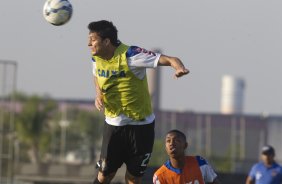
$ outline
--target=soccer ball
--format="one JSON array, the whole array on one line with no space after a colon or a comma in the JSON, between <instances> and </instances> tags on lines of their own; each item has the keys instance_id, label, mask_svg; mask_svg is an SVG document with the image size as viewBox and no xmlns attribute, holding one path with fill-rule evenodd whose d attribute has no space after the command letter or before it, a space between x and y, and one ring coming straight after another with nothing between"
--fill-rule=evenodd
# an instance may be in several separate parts
<instances>
[{"instance_id":1,"label":"soccer ball","mask_svg":"<svg viewBox=\"0 0 282 184\"><path fill-rule=\"evenodd\" d=\"M72 15L73 9L71 3L67 0L47 0L44 5L43 10L43 15L46 21L54 25L59 26L64 24L68 22L70 19Z\"/></svg>"}]
</instances>

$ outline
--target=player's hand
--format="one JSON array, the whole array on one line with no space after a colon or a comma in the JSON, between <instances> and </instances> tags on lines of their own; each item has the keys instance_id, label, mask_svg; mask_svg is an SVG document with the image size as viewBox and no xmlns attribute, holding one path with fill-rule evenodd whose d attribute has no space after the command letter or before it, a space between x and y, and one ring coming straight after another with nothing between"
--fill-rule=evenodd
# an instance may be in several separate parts
<instances>
[{"instance_id":1,"label":"player's hand","mask_svg":"<svg viewBox=\"0 0 282 184\"><path fill-rule=\"evenodd\" d=\"M177 78L181 77L188 74L190 71L184 67L182 67L178 69L175 71L175 73L174 77Z\"/></svg>"},{"instance_id":2,"label":"player's hand","mask_svg":"<svg viewBox=\"0 0 282 184\"><path fill-rule=\"evenodd\" d=\"M101 111L105 108L104 107L103 95L97 95L95 99L95 107L100 111Z\"/></svg>"}]
</instances>

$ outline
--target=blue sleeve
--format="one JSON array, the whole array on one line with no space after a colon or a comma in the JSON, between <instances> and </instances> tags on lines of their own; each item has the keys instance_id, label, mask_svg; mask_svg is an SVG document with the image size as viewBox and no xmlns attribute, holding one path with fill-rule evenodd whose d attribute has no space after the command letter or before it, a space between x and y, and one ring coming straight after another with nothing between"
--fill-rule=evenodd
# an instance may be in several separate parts
<instances>
[{"instance_id":1,"label":"blue sleeve","mask_svg":"<svg viewBox=\"0 0 282 184\"><path fill-rule=\"evenodd\" d=\"M127 58L132 57L136 55L141 53L143 54L147 54L156 56L156 54L154 52L146 50L146 49L136 46L130 46L127 51L126 54L126 56Z\"/></svg>"},{"instance_id":2,"label":"blue sleeve","mask_svg":"<svg viewBox=\"0 0 282 184\"><path fill-rule=\"evenodd\" d=\"M280 166L280 182L282 182L282 166Z\"/></svg>"},{"instance_id":3,"label":"blue sleeve","mask_svg":"<svg viewBox=\"0 0 282 184\"><path fill-rule=\"evenodd\" d=\"M196 156L196 158L198 162L199 166L208 165L207 161L202 157L200 156Z\"/></svg>"},{"instance_id":4,"label":"blue sleeve","mask_svg":"<svg viewBox=\"0 0 282 184\"><path fill-rule=\"evenodd\" d=\"M255 175L257 166L257 164L253 166L250 171L248 175L250 177L253 179L255 179Z\"/></svg>"},{"instance_id":5,"label":"blue sleeve","mask_svg":"<svg viewBox=\"0 0 282 184\"><path fill-rule=\"evenodd\" d=\"M142 53L142 49L140 47L134 46L130 46L127 51L126 54L127 59L129 57L131 57L140 53L141 51Z\"/></svg>"}]
</instances>

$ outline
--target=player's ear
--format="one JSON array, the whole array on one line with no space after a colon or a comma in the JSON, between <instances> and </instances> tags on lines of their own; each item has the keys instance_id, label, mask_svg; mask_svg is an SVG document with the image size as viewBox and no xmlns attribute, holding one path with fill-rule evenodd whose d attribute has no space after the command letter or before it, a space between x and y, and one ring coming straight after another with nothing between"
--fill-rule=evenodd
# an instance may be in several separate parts
<instances>
[{"instance_id":1,"label":"player's ear","mask_svg":"<svg viewBox=\"0 0 282 184\"><path fill-rule=\"evenodd\" d=\"M105 41L106 46L109 46L110 42L111 43L109 38L107 38L103 41Z\"/></svg>"}]
</instances>

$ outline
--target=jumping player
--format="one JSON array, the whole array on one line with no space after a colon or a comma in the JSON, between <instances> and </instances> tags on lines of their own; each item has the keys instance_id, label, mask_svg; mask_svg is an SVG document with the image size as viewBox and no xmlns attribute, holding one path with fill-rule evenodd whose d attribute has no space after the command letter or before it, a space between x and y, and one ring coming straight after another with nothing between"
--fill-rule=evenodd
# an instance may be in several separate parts
<instances>
[{"instance_id":1,"label":"jumping player","mask_svg":"<svg viewBox=\"0 0 282 184\"><path fill-rule=\"evenodd\" d=\"M156 184L206 184L204 183L213 184L218 184L217 176L212 168L205 159L199 156L185 156L185 150L188 146L185 134L178 130L172 130L167 133L165 140L165 145L166 151L170 159L156 171L153 178L153 183Z\"/></svg>"},{"instance_id":2,"label":"jumping player","mask_svg":"<svg viewBox=\"0 0 282 184\"><path fill-rule=\"evenodd\" d=\"M93 184L106 183L110 183L118 169L125 162L127 169L125 176L126 183L139 184L144 173L150 158L153 146L154 138L154 125L155 117L152 110L146 75L146 68L153 68L161 65L166 66L171 66L175 71L175 77L181 77L189 73L179 58L164 55L145 50L137 46L129 46L122 43L118 40L117 31L116 27L111 22L104 20L92 22L88 25L89 33L89 44L92 54L94 79L96 92L95 105L99 111L104 111L105 117L105 121L100 159L97 163L99 170L98 175Z\"/></svg>"}]
</instances>

